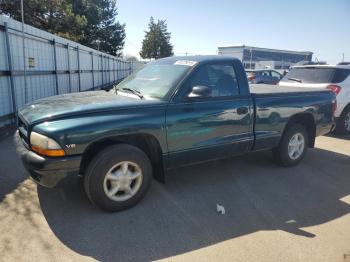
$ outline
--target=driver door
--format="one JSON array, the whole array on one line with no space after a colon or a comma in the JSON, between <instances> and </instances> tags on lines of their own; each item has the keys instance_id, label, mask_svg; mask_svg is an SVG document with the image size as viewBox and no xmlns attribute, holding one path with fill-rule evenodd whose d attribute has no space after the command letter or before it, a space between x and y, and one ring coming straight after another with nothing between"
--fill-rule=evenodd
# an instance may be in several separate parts
<instances>
[{"instance_id":1,"label":"driver door","mask_svg":"<svg viewBox=\"0 0 350 262\"><path fill-rule=\"evenodd\" d=\"M249 150L253 139L252 132L252 114L253 107L251 97L246 95L240 95L240 92L235 70L233 64L226 62L204 64L195 70L186 82L181 88L186 90L184 98L179 101L170 103L166 113L167 143L168 141L168 167L175 167L244 153ZM209 96L203 97L191 97L190 94L193 87L203 85L209 87L211 91Z\"/></svg>"}]
</instances>

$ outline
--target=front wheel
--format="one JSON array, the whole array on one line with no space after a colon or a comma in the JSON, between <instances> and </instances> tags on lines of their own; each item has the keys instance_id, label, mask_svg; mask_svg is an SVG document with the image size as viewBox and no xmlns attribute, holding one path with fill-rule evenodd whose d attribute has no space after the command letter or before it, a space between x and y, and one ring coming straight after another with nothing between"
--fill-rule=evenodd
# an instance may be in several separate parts
<instances>
[{"instance_id":1,"label":"front wheel","mask_svg":"<svg viewBox=\"0 0 350 262\"><path fill-rule=\"evenodd\" d=\"M108 147L96 156L89 165L84 180L84 186L86 194L92 203L101 208L108 211L118 211L129 208L135 205L144 197L150 186L152 179L152 169L150 161L146 154L138 148L130 145L122 144Z\"/></svg>"},{"instance_id":2,"label":"front wheel","mask_svg":"<svg viewBox=\"0 0 350 262\"><path fill-rule=\"evenodd\" d=\"M295 124L288 127L282 138L278 147L273 149L273 155L277 163L283 166L293 166L298 164L305 156L307 151L308 145L308 136L305 127L299 124Z\"/></svg>"}]
</instances>

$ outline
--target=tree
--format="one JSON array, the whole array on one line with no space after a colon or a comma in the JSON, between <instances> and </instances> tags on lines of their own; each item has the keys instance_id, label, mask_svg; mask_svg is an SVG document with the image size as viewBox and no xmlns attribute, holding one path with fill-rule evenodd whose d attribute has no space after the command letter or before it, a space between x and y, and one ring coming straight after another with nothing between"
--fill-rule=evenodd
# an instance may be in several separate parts
<instances>
[{"instance_id":1,"label":"tree","mask_svg":"<svg viewBox=\"0 0 350 262\"><path fill-rule=\"evenodd\" d=\"M79 41L83 33L83 28L86 26L87 22L85 17L80 15L74 14L72 9L72 5L63 0L52 0L48 1L34 0L26 0L24 3L24 19L25 23L43 30L65 37L74 41ZM0 2L0 14L5 14L17 20L21 20L21 0L4 0Z\"/></svg>"},{"instance_id":2,"label":"tree","mask_svg":"<svg viewBox=\"0 0 350 262\"><path fill-rule=\"evenodd\" d=\"M67 0L73 5L73 13L83 16L87 19L87 24L84 30L84 34L80 42L80 43L99 50L110 53L110 54L119 56L122 54L122 50L124 46L125 32L125 24L121 24L116 21L117 13L116 0ZM98 44L96 40L101 41Z\"/></svg>"},{"instance_id":3,"label":"tree","mask_svg":"<svg viewBox=\"0 0 350 262\"><path fill-rule=\"evenodd\" d=\"M139 61L138 58L132 55L125 54L127 55L124 56L124 60L131 62L135 62Z\"/></svg>"},{"instance_id":4,"label":"tree","mask_svg":"<svg viewBox=\"0 0 350 262\"><path fill-rule=\"evenodd\" d=\"M117 11L116 0L25 0L24 2L25 18L24 16L25 23L80 43L96 49L99 47L101 51L120 56L124 46L125 32L125 26L116 21ZM17 20L21 20L20 4L20 0L1 0L0 5L0 14L5 14ZM96 40L100 40L98 44Z\"/></svg>"},{"instance_id":5,"label":"tree","mask_svg":"<svg viewBox=\"0 0 350 262\"><path fill-rule=\"evenodd\" d=\"M145 31L145 37L142 43L142 48L140 52L140 56L145 59L147 58L150 59L152 58L157 59L165 57L172 56L173 54L173 47L170 42L171 34L167 29L167 25L165 20L159 20L155 22L152 16L149 23L149 31Z\"/></svg>"}]
</instances>

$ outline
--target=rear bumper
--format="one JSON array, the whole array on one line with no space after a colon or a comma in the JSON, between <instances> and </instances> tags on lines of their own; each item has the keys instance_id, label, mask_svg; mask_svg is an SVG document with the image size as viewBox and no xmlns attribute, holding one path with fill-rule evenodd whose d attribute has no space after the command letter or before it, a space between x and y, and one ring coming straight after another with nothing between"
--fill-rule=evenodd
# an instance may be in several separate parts
<instances>
[{"instance_id":1,"label":"rear bumper","mask_svg":"<svg viewBox=\"0 0 350 262\"><path fill-rule=\"evenodd\" d=\"M52 188L56 186L61 183L69 177L76 176L79 174L80 165L81 161L81 156L71 156L55 158L45 157L41 156L26 148L22 142L17 131L14 138L16 146L16 150L20 157L26 170L30 173L31 178L37 183L43 186Z\"/></svg>"}]
</instances>

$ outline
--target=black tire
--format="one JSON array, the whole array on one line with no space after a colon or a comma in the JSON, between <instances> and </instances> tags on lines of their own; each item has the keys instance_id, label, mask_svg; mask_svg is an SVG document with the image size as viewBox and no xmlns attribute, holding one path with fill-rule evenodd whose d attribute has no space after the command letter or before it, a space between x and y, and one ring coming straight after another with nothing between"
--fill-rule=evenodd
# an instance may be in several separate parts
<instances>
[{"instance_id":1,"label":"black tire","mask_svg":"<svg viewBox=\"0 0 350 262\"><path fill-rule=\"evenodd\" d=\"M286 130L281 140L279 146L275 148L272 150L275 161L280 165L287 167L292 166L294 166L300 163L305 156L307 152L309 140L308 142L308 135L306 130L304 126L299 124L288 125ZM295 159L291 158L289 154L288 153L288 147L289 143L293 136L297 134L297 133L301 134L303 136L304 140L304 146L302 154L300 154L300 156Z\"/></svg>"},{"instance_id":2,"label":"black tire","mask_svg":"<svg viewBox=\"0 0 350 262\"><path fill-rule=\"evenodd\" d=\"M350 130L347 130L345 124L346 126L346 121L349 116L350 110L350 106L347 106L343 111L336 124L336 130L335 130L337 134L339 134L350 135Z\"/></svg>"},{"instance_id":3,"label":"black tire","mask_svg":"<svg viewBox=\"0 0 350 262\"><path fill-rule=\"evenodd\" d=\"M146 194L152 182L152 168L150 160L144 152L138 148L127 144L117 144L107 148L95 156L88 167L84 179L84 189L90 201L98 207L104 210L113 212L127 209L137 204ZM142 179L138 190L132 197L124 201L116 201L109 198L105 192L104 187L104 183L105 177L110 169L115 165L124 161L128 161L136 164L140 167L142 174Z\"/></svg>"}]
</instances>

